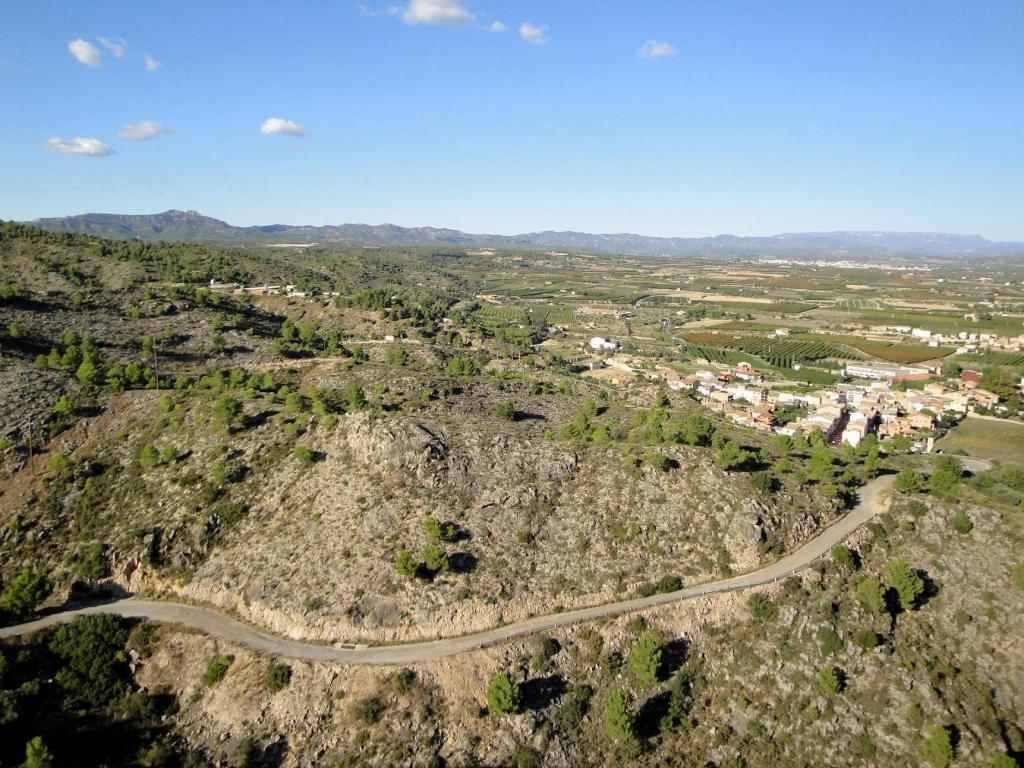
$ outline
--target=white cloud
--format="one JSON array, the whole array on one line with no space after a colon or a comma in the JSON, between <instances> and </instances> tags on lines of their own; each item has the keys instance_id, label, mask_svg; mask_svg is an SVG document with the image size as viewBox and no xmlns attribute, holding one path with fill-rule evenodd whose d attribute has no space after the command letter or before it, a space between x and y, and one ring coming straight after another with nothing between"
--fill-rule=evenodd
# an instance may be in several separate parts
<instances>
[{"instance_id":1,"label":"white cloud","mask_svg":"<svg viewBox=\"0 0 1024 768\"><path fill-rule=\"evenodd\" d=\"M388 6L382 9L378 9L364 4L357 4L356 8L361 16L373 17L380 16L395 16L402 12L398 6Z\"/></svg>"},{"instance_id":2,"label":"white cloud","mask_svg":"<svg viewBox=\"0 0 1024 768\"><path fill-rule=\"evenodd\" d=\"M410 0L409 5L402 14L402 19L409 24L438 24L455 25L471 23L475 20L475 16L458 0Z\"/></svg>"},{"instance_id":3,"label":"white cloud","mask_svg":"<svg viewBox=\"0 0 1024 768\"><path fill-rule=\"evenodd\" d=\"M500 21L493 21L488 27L489 30L493 32L500 32L507 31L508 28L507 25Z\"/></svg>"},{"instance_id":4,"label":"white cloud","mask_svg":"<svg viewBox=\"0 0 1024 768\"><path fill-rule=\"evenodd\" d=\"M529 22L524 22L519 28L519 34L522 39L532 43L539 44L547 41L546 33L543 29Z\"/></svg>"},{"instance_id":5,"label":"white cloud","mask_svg":"<svg viewBox=\"0 0 1024 768\"><path fill-rule=\"evenodd\" d=\"M62 154L70 154L100 157L114 154L114 150L100 139L79 137L66 140L54 137L43 142L43 147L51 152Z\"/></svg>"},{"instance_id":6,"label":"white cloud","mask_svg":"<svg viewBox=\"0 0 1024 768\"><path fill-rule=\"evenodd\" d=\"M161 62L152 56L146 53L145 58L145 67L148 72L154 71L161 66Z\"/></svg>"},{"instance_id":7,"label":"white cloud","mask_svg":"<svg viewBox=\"0 0 1024 768\"><path fill-rule=\"evenodd\" d=\"M307 133L306 128L299 124L292 121L276 117L272 117L265 120L261 126L261 133L265 135L280 135L303 136Z\"/></svg>"},{"instance_id":8,"label":"white cloud","mask_svg":"<svg viewBox=\"0 0 1024 768\"><path fill-rule=\"evenodd\" d=\"M98 68L102 66L102 54L98 48L86 40L80 38L68 42L68 49L74 58L81 63L93 68Z\"/></svg>"},{"instance_id":9,"label":"white cloud","mask_svg":"<svg viewBox=\"0 0 1024 768\"><path fill-rule=\"evenodd\" d=\"M639 50L638 54L641 58L650 59L677 55L677 49L669 43L652 39L645 42Z\"/></svg>"},{"instance_id":10,"label":"white cloud","mask_svg":"<svg viewBox=\"0 0 1024 768\"><path fill-rule=\"evenodd\" d=\"M120 59L124 57L125 49L125 41L121 39L113 41L101 36L97 38L101 44L111 52L116 58Z\"/></svg>"},{"instance_id":11,"label":"white cloud","mask_svg":"<svg viewBox=\"0 0 1024 768\"><path fill-rule=\"evenodd\" d=\"M173 134L173 131L158 122L152 121L140 121L139 123L122 125L117 134L121 138L131 140L147 140L159 137Z\"/></svg>"}]
</instances>

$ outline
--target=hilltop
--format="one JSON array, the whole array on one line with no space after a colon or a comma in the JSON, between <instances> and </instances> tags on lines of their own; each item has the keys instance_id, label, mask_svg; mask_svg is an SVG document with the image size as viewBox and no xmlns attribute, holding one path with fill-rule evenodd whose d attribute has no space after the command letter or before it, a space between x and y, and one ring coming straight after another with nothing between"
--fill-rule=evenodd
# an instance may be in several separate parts
<instances>
[{"instance_id":1,"label":"hilltop","mask_svg":"<svg viewBox=\"0 0 1024 768\"><path fill-rule=\"evenodd\" d=\"M170 210L149 216L94 213L34 220L31 224L47 231L96 235L107 238L220 243L339 243L357 245L451 245L468 247L549 248L583 252L613 253L642 256L763 257L818 259L882 258L889 256L914 257L945 257L1024 256L1024 243L996 243L977 235L900 232L846 232L787 233L768 237L746 237L724 234L708 238L656 237L628 233L598 234L570 231L544 231L513 235L473 234L445 228L355 224L317 226L280 224L239 227L194 211Z\"/></svg>"}]
</instances>

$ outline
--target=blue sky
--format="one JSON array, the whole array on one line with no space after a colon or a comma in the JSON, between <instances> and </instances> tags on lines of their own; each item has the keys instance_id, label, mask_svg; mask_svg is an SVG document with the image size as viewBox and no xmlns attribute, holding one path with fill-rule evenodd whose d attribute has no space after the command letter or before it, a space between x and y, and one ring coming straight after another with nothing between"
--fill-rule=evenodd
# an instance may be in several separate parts
<instances>
[{"instance_id":1,"label":"blue sky","mask_svg":"<svg viewBox=\"0 0 1024 768\"><path fill-rule=\"evenodd\" d=\"M398 223L500 233L554 229L692 236L842 229L932 230L979 233L994 239L1024 239L1024 1L755 2L656 0L409 0L350 2L7 2L0 3L0 218L22 219L87 212L147 213L189 207L236 224Z\"/></svg>"}]
</instances>

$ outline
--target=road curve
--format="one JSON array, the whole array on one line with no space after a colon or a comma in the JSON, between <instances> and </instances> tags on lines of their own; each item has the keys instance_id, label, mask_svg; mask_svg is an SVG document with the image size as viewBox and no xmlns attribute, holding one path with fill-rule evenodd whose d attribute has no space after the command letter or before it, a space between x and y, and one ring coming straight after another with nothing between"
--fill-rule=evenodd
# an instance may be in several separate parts
<instances>
[{"instance_id":1,"label":"road curve","mask_svg":"<svg viewBox=\"0 0 1024 768\"><path fill-rule=\"evenodd\" d=\"M604 618L721 592L743 589L776 581L808 567L883 509L882 495L892 484L894 475L887 475L875 479L860 489L858 502L848 514L785 557L751 573L688 587L677 591L536 617L499 628L451 638L386 646L335 646L311 644L271 635L209 609L179 603L128 598L64 610L27 623L0 628L0 639L24 635L70 621L81 615L103 613L184 625L210 635L277 657L355 665L393 665L414 663L459 654L580 622Z\"/></svg>"}]
</instances>

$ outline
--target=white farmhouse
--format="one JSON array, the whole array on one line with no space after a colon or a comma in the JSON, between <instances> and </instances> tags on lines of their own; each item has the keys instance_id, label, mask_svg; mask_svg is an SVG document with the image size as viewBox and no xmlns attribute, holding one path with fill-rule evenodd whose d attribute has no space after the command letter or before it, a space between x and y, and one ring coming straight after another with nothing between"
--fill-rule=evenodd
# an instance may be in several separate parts
<instances>
[{"instance_id":1,"label":"white farmhouse","mask_svg":"<svg viewBox=\"0 0 1024 768\"><path fill-rule=\"evenodd\" d=\"M593 337L590 341L590 347L594 350L611 350L613 351L618 349L619 345L609 339L601 337Z\"/></svg>"}]
</instances>

